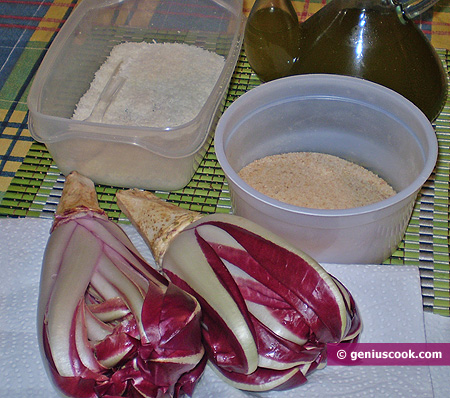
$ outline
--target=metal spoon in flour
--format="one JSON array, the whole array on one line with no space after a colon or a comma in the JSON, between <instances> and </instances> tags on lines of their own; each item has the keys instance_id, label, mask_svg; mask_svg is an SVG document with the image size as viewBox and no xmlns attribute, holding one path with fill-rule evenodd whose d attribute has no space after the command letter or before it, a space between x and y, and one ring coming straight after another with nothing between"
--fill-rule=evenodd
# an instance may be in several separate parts
<instances>
[{"instance_id":1,"label":"metal spoon in flour","mask_svg":"<svg viewBox=\"0 0 450 398\"><path fill-rule=\"evenodd\" d=\"M118 74L122 62L120 62L115 68L112 74L107 82L91 112L90 116L84 120L87 121L102 122L106 111L122 87L126 80L126 78Z\"/></svg>"}]
</instances>

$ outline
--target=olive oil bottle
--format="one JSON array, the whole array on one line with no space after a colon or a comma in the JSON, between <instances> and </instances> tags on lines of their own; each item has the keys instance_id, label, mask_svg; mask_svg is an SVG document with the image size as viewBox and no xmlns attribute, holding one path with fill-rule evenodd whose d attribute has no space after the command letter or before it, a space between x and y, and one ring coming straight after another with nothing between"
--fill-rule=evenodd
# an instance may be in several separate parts
<instances>
[{"instance_id":1,"label":"olive oil bottle","mask_svg":"<svg viewBox=\"0 0 450 398\"><path fill-rule=\"evenodd\" d=\"M293 67L298 59L299 53L300 28L298 18L294 8L290 0L256 0L250 13L246 23L244 38L244 48L249 64L261 80L265 82L292 74Z\"/></svg>"},{"instance_id":2,"label":"olive oil bottle","mask_svg":"<svg viewBox=\"0 0 450 398\"><path fill-rule=\"evenodd\" d=\"M437 117L443 108L447 95L447 77L440 59L431 44L414 22L405 15L402 9L391 0L333 0L302 24L300 34L300 51L292 73L296 74L319 73L341 74L359 77L381 84L394 90L406 97L422 110L431 122Z\"/></svg>"}]
</instances>

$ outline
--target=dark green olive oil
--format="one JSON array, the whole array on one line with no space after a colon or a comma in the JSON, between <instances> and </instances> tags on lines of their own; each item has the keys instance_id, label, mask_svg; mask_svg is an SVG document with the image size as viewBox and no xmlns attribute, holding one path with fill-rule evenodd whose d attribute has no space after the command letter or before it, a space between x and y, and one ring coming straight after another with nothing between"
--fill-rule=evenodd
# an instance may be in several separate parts
<instances>
[{"instance_id":1,"label":"dark green olive oil","mask_svg":"<svg viewBox=\"0 0 450 398\"><path fill-rule=\"evenodd\" d=\"M299 29L299 23L297 17L279 8L273 7L261 8L250 15L246 24L244 39L244 47L246 55L250 65L261 80L266 82L281 77L291 75L293 67L296 62L299 55L299 42L300 38Z\"/></svg>"},{"instance_id":2,"label":"dark green olive oil","mask_svg":"<svg viewBox=\"0 0 450 398\"><path fill-rule=\"evenodd\" d=\"M396 91L406 97L422 110L430 120L434 120L443 108L447 94L447 79L440 59L428 40L413 21L401 18L393 7L380 7L372 9L370 7L333 9L334 5L338 6L344 2L333 1L302 24L299 59L295 64L293 74L326 73L349 75L363 78L383 85Z\"/></svg>"}]
</instances>

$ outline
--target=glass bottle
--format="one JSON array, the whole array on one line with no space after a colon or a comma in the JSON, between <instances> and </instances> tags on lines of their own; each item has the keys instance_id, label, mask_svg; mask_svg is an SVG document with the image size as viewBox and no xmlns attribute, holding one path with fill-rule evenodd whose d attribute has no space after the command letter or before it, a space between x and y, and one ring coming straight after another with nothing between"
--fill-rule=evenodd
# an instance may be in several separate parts
<instances>
[{"instance_id":1,"label":"glass bottle","mask_svg":"<svg viewBox=\"0 0 450 398\"><path fill-rule=\"evenodd\" d=\"M248 17L246 24L243 44L248 61L254 71L262 81L266 82L281 77L287 76L292 74L292 69L297 59L299 52L300 29L297 15L293 6L290 0L256 0Z\"/></svg>"},{"instance_id":2,"label":"glass bottle","mask_svg":"<svg viewBox=\"0 0 450 398\"><path fill-rule=\"evenodd\" d=\"M300 52L292 74L321 73L341 74L359 77L381 84L398 92L417 105L431 121L435 120L444 106L447 95L447 77L440 59L430 42L410 18L419 14L438 1L434 0L410 0L394 3L394 0L333 0L315 14L301 24Z\"/></svg>"}]
</instances>

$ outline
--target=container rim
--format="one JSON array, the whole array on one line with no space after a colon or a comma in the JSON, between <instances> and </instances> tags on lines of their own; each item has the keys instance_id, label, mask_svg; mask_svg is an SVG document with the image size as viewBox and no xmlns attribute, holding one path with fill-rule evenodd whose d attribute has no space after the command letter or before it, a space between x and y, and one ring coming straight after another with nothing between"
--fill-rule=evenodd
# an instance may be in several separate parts
<instances>
[{"instance_id":1,"label":"container rim","mask_svg":"<svg viewBox=\"0 0 450 398\"><path fill-rule=\"evenodd\" d=\"M223 114L216 129L215 140L215 150L218 161L228 179L251 197L268 206L294 214L300 214L325 218L332 218L358 216L382 210L400 203L417 194L432 172L436 164L438 152L438 143L434 128L430 122L420 109L410 101L393 90L372 82L360 78L340 75L320 74L311 74L285 77L258 86L238 98ZM244 181L233 168L228 161L225 151L228 139L226 137L228 124L232 123L243 102L258 103L252 113L263 107L268 105L267 101L263 103L260 98L276 89L289 88L293 98L301 96L301 92L295 95L295 91L310 85L315 85L320 82L324 86L328 86L332 83L337 83L349 89L356 88L368 90L400 102L415 120L418 127L424 131L429 150L425 154L425 162L421 172L411 184L391 197L369 205L346 209L317 209L292 205L272 198L259 192ZM394 116L390 109L382 109L388 114Z\"/></svg>"},{"instance_id":2,"label":"container rim","mask_svg":"<svg viewBox=\"0 0 450 398\"><path fill-rule=\"evenodd\" d=\"M179 158L191 156L199 151L205 144L212 132L210 132L217 114L221 112L221 104L228 90L235 66L242 46L245 17L242 10L242 0L211 0L236 17L236 29L226 56L223 68L204 105L193 119L181 125L165 127L136 126L101 123L77 120L42 112L40 108L41 97L46 81L43 77L47 72L57 61L57 57L48 55L58 54L66 42L70 34L77 26L86 13L93 9L98 9L119 4L125 0L85 0L73 11L53 41L38 70L27 97L27 106L29 110L29 130L34 139L45 144L51 144L69 139L86 137L103 141L114 139L116 143L125 143L139 146L151 152L170 158ZM179 140L187 129L196 131L189 146L176 151L172 146L168 148L152 141L153 138L164 141L164 145ZM59 135L44 135L35 130L34 125L42 122L62 125L64 123L68 124L67 129ZM122 134L125 129L130 134Z\"/></svg>"}]
</instances>

